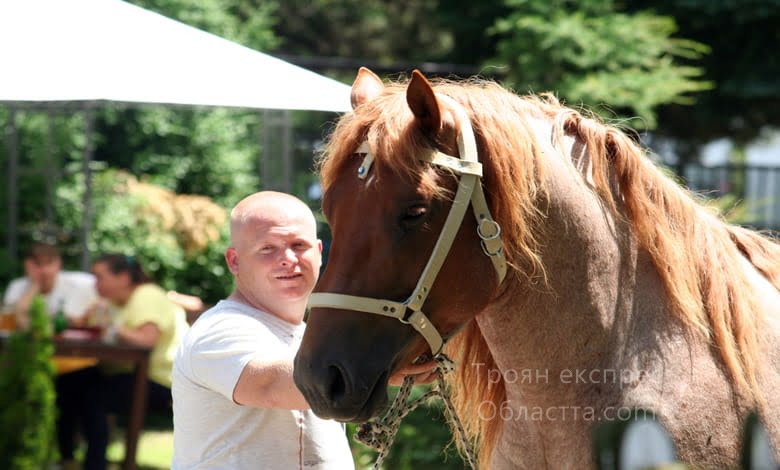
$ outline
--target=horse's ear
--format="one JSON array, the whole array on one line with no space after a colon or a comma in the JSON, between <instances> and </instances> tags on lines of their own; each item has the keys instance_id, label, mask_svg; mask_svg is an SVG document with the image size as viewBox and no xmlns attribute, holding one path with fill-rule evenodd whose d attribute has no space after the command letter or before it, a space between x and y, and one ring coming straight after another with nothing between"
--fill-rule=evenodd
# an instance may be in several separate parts
<instances>
[{"instance_id":1,"label":"horse's ear","mask_svg":"<svg viewBox=\"0 0 780 470\"><path fill-rule=\"evenodd\" d=\"M438 131L441 126L441 111L432 86L422 73L415 69L412 73L412 77L407 89L406 96L407 102L412 112L424 131L434 132Z\"/></svg>"},{"instance_id":2,"label":"horse's ear","mask_svg":"<svg viewBox=\"0 0 780 470\"><path fill-rule=\"evenodd\" d=\"M351 89L351 104L353 109L362 104L371 100L380 95L384 88L384 84L380 78L366 67L360 67L360 68Z\"/></svg>"}]
</instances>

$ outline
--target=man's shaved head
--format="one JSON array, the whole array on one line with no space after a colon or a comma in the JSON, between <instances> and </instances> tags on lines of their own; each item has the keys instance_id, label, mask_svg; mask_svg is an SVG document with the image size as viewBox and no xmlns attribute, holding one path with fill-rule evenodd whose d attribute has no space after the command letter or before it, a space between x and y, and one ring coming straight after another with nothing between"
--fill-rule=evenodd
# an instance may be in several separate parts
<instances>
[{"instance_id":1,"label":"man's shaved head","mask_svg":"<svg viewBox=\"0 0 780 470\"><path fill-rule=\"evenodd\" d=\"M275 315L293 324L299 323L302 319L308 297L317 281L321 264L322 242L317 239L316 220L310 208L302 201L292 195L270 191L265 191L253 194L240 201L231 212L231 243L225 253L226 264L236 280L236 288L233 298Z\"/></svg>"},{"instance_id":2,"label":"man's shaved head","mask_svg":"<svg viewBox=\"0 0 780 470\"><path fill-rule=\"evenodd\" d=\"M311 210L304 202L292 195L273 191L263 191L248 196L239 202L231 211L230 226L231 245L235 246L245 234L244 232L249 228L260 228L270 225L274 225L286 219L302 217L310 222L311 233L316 239L316 220Z\"/></svg>"}]
</instances>

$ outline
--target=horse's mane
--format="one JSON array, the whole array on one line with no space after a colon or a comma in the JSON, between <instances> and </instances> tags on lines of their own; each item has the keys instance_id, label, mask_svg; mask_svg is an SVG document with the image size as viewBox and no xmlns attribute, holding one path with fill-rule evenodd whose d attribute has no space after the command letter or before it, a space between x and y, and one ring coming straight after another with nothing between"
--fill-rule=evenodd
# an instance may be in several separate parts
<instances>
[{"instance_id":1,"label":"horse's mane","mask_svg":"<svg viewBox=\"0 0 780 470\"><path fill-rule=\"evenodd\" d=\"M550 95L520 97L491 82L473 81L465 84L438 80L433 88L460 103L470 116L485 174L483 182L493 215L500 224L508 262L513 268L511 275L529 278L546 275L539 255L536 228L543 226L543 215L537 209L538 196L544 193L545 157L535 144L536 136L528 118L542 119L553 124L553 141L562 142L565 134L585 144L591 165L594 190L616 217L626 218L640 247L649 253L668 295L669 307L678 320L711 341L732 377L737 394L761 404L757 383L760 320L752 289L739 265L742 255L780 290L780 246L756 233L726 224L664 174L646 156L644 150L620 130L562 105ZM395 83L387 85L382 95L343 117L330 137L319 166L323 189L327 190L350 160L359 144L367 138L375 157L375 165L384 165L407 176L420 175L421 162L414 157L434 145L416 127L405 100L406 83ZM488 399L498 408L505 399L504 383L491 383L473 367L461 367L453 387L456 408L469 433L480 443L480 464L486 469L501 428L501 421L480 419L478 407ZM447 346L460 364L483 363L488 370L496 366L477 324L473 322ZM435 191L435 181L422 180Z\"/></svg>"}]
</instances>

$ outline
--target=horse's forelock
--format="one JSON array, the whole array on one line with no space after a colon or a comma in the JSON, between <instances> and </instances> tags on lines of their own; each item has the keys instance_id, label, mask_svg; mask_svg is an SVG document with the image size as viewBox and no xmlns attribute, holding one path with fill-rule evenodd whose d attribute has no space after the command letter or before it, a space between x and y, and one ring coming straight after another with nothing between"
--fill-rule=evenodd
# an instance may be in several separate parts
<instances>
[{"instance_id":1,"label":"horse's forelock","mask_svg":"<svg viewBox=\"0 0 780 470\"><path fill-rule=\"evenodd\" d=\"M320 177L324 191L328 188L351 160L355 151L364 141L368 141L374 160L374 168L385 169L411 180L419 181L424 191L434 194L442 192L435 179L423 171L427 166L418 157L431 149L431 143L414 123L413 116L405 100L405 88L400 82L387 85L382 95L341 118L329 139L319 165Z\"/></svg>"}]
</instances>

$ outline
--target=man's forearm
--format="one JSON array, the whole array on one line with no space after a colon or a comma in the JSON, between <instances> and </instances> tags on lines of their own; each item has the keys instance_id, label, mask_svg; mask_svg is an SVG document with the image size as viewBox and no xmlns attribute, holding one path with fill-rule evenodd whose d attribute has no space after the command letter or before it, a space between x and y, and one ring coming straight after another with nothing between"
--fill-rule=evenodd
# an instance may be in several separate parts
<instances>
[{"instance_id":1,"label":"man's forearm","mask_svg":"<svg viewBox=\"0 0 780 470\"><path fill-rule=\"evenodd\" d=\"M233 397L235 402L242 405L263 408L294 409L309 409L310 407L293 382L293 366L292 361L284 360L269 362L251 361L244 369L235 388Z\"/></svg>"}]
</instances>

